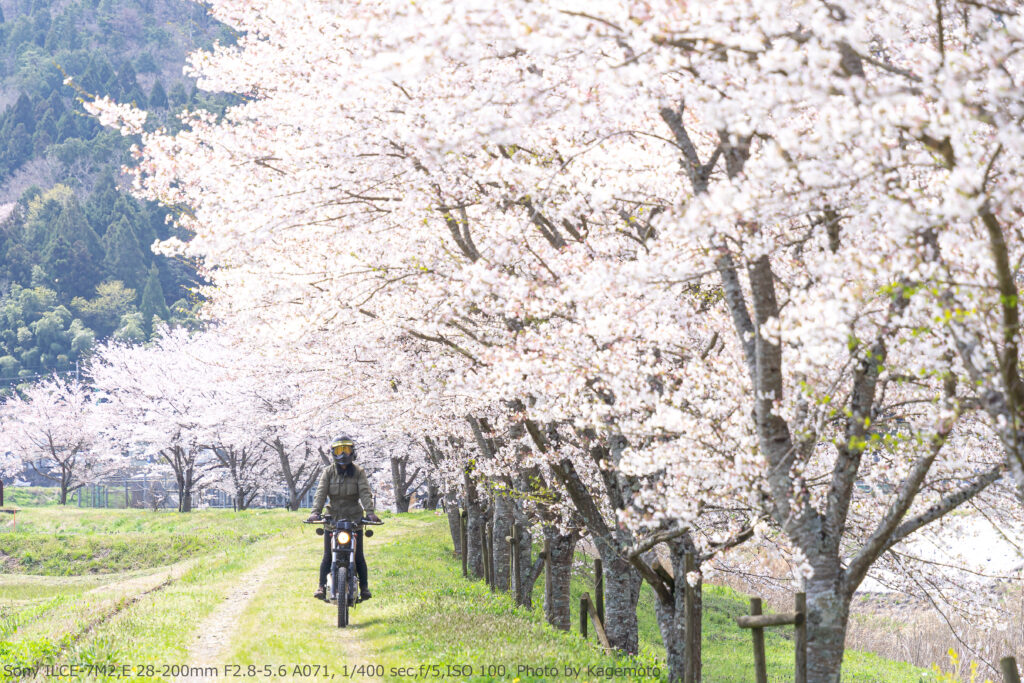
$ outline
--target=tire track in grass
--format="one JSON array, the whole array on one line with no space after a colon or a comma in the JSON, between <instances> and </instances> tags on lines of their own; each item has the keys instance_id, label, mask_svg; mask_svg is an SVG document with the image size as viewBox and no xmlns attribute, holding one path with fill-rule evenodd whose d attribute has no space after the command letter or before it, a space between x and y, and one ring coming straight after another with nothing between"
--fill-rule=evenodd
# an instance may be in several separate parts
<instances>
[{"instance_id":1,"label":"tire track in grass","mask_svg":"<svg viewBox=\"0 0 1024 683\"><path fill-rule=\"evenodd\" d=\"M242 615L228 655L221 660L221 672L227 664L242 667L272 665L276 675L274 680L311 682L330 679L359 681L382 680L373 675L381 663L377 645L369 635L383 617L377 603L383 596L376 594L369 602L358 606L352 614L348 628L336 628L336 605L312 599L323 543L319 537L307 533L296 537L286 557ZM400 520L385 515L385 521L395 521L378 529L366 547L371 589L387 567L380 563L380 550L419 530L416 520Z\"/></svg>"},{"instance_id":2,"label":"tire track in grass","mask_svg":"<svg viewBox=\"0 0 1024 683\"><path fill-rule=\"evenodd\" d=\"M145 598L172 585L195 561L189 560L152 575L130 580L116 585L122 585L130 589L136 589L141 592L131 593L116 600L112 607L90 620L81 628L76 631L68 633L61 641L61 649L65 650L69 647L82 641L104 624ZM34 662L29 668L42 672L45 659L41 659ZM41 673L34 676L31 680L44 680Z\"/></svg>"},{"instance_id":3,"label":"tire track in grass","mask_svg":"<svg viewBox=\"0 0 1024 683\"><path fill-rule=\"evenodd\" d=\"M199 626L195 640L189 649L188 662L191 669L201 670L216 666L230 642L237 621L266 579L279 565L283 556L278 554L243 575L239 580L235 588L226 595L224 600ZM179 682L209 680L204 676L186 676L175 679Z\"/></svg>"}]
</instances>

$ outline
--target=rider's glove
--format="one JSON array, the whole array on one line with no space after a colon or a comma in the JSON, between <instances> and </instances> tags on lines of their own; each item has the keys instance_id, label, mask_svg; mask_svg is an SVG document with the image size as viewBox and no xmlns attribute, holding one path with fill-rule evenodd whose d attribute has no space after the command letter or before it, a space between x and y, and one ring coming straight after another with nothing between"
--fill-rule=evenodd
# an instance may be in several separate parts
<instances>
[{"instance_id":1,"label":"rider's glove","mask_svg":"<svg viewBox=\"0 0 1024 683\"><path fill-rule=\"evenodd\" d=\"M375 513L371 512L367 514L367 519L368 519L373 522L380 522L381 520Z\"/></svg>"},{"instance_id":2,"label":"rider's glove","mask_svg":"<svg viewBox=\"0 0 1024 683\"><path fill-rule=\"evenodd\" d=\"M311 514L307 520L309 522L314 522L321 521L322 519L321 515L315 512Z\"/></svg>"}]
</instances>

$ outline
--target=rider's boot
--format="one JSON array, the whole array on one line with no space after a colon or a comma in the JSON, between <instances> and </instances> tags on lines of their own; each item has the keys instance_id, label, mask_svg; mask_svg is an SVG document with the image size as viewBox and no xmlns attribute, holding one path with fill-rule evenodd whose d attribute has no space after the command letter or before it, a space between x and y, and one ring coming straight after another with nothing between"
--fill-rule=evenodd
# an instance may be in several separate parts
<instances>
[{"instance_id":1,"label":"rider's boot","mask_svg":"<svg viewBox=\"0 0 1024 683\"><path fill-rule=\"evenodd\" d=\"M370 591L367 586L360 586L360 600L364 601L369 599L372 597L372 593Z\"/></svg>"},{"instance_id":2,"label":"rider's boot","mask_svg":"<svg viewBox=\"0 0 1024 683\"><path fill-rule=\"evenodd\" d=\"M321 585L317 589L313 596L313 597L317 599L324 600L326 595L326 591L325 586Z\"/></svg>"}]
</instances>

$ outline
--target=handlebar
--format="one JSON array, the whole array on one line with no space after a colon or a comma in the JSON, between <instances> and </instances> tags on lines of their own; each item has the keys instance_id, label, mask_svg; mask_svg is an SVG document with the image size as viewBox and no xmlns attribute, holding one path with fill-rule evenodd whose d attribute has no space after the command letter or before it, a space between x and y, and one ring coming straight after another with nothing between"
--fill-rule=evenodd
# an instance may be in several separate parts
<instances>
[{"instance_id":1,"label":"handlebar","mask_svg":"<svg viewBox=\"0 0 1024 683\"><path fill-rule=\"evenodd\" d=\"M312 520L306 519L301 522L304 524L321 524L328 523L332 521L336 521L328 517L323 517L317 520ZM357 523L364 526L379 525L384 525L383 521L374 522L366 518L362 518Z\"/></svg>"}]
</instances>

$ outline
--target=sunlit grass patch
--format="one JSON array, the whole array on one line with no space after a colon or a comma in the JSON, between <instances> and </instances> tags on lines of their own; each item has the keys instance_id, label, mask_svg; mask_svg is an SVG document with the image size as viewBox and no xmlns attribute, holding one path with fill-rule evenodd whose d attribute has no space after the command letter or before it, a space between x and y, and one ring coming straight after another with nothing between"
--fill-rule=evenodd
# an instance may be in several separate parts
<instances>
[{"instance_id":1,"label":"sunlit grass patch","mask_svg":"<svg viewBox=\"0 0 1024 683\"><path fill-rule=\"evenodd\" d=\"M22 511L20 516L18 532L0 534L0 557L9 573L39 574L56 576L119 572L162 566L186 558L199 556L231 547L248 545L296 525L295 514L280 510L235 512L226 510L206 510L185 514L139 510L106 510L54 507Z\"/></svg>"}]
</instances>

